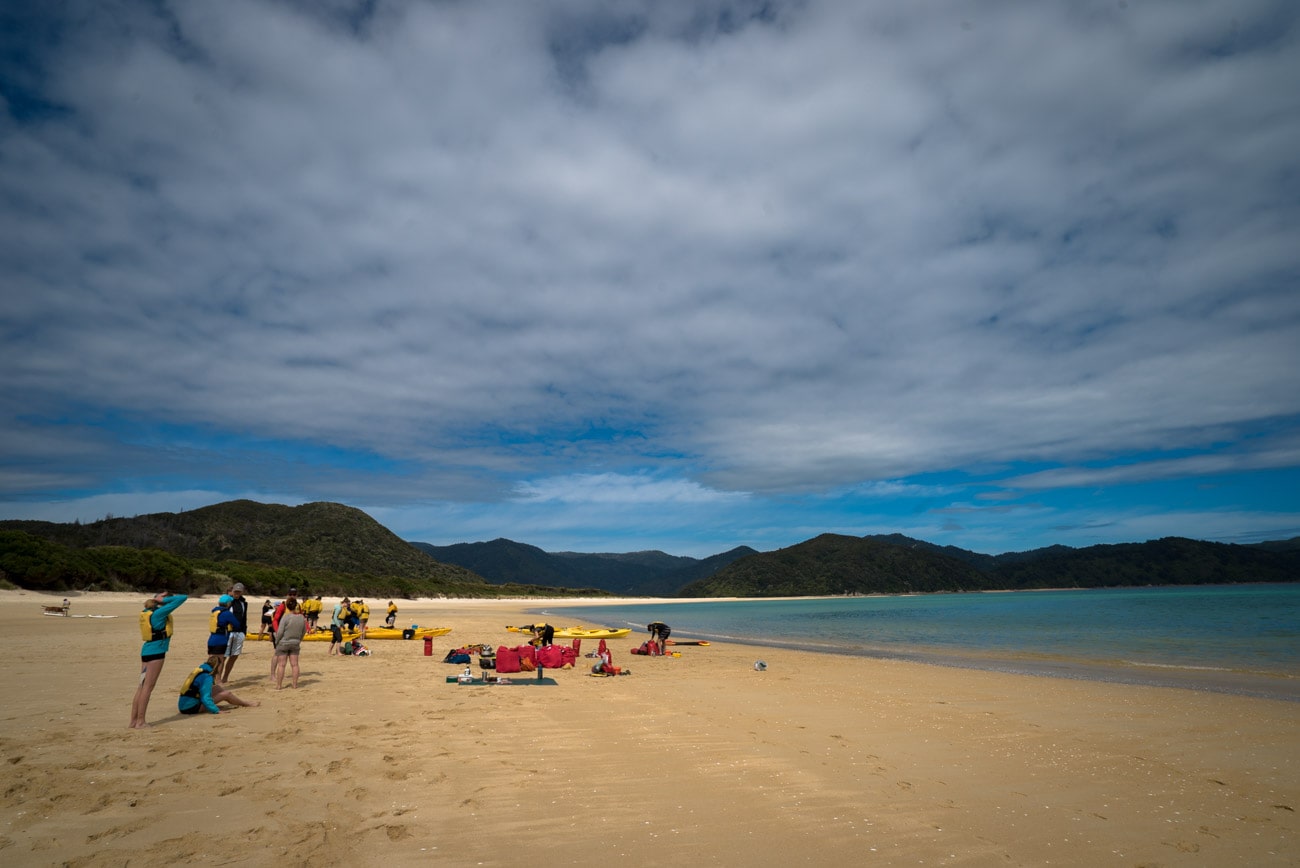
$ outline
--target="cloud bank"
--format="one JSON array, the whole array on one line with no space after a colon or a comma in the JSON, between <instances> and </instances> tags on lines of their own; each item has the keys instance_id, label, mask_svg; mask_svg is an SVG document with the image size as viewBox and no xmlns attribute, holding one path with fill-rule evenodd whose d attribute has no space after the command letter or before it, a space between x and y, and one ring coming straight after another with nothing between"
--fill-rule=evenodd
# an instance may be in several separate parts
<instances>
[{"instance_id":1,"label":"cloud bank","mask_svg":"<svg viewBox=\"0 0 1300 868\"><path fill-rule=\"evenodd\" d=\"M230 1L205 3L16 4L0 38L0 260L5 278L0 496L10 514L112 494L146 504L186 492L250 492L355 503L442 543L497 522L493 536L575 543L617 534L592 516L663 527L634 538L683 548L701 521L738 543L797 541L796 529L873 531L878 520L945 538L1016 547L1017 530L942 524L939 510L998 497L1236 474L1296 473L1300 411L1299 96L1298 11L1286 2L913 2L492 3ZM1297 503L1222 502L1294 529ZM1200 510L1154 491L1139 515ZM881 507L883 486L896 486L905 509Z\"/></svg>"}]
</instances>

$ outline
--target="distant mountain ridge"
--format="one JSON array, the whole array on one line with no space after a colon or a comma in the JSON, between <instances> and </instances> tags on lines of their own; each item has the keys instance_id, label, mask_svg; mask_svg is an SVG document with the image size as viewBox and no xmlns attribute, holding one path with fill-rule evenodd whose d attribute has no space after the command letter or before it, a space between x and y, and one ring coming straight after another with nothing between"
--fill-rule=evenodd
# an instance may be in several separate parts
<instances>
[{"instance_id":1,"label":"distant mountain ridge","mask_svg":"<svg viewBox=\"0 0 1300 868\"><path fill-rule=\"evenodd\" d=\"M507 539L442 546L404 541L360 510L329 501L292 507L237 500L180 513L164 513L71 524L31 521L0 521L0 580L31 588L191 588L196 590L238 577L254 592L297 587L404 596L461 596L611 594L623 596L792 596L1136 585L1300 581L1300 537L1241 546L1176 538L1075 549L1058 545L1030 551L988 555L891 534L854 537L827 533L777 551L759 552L744 546L701 559L650 551L622 553L549 552Z\"/></svg>"},{"instance_id":2,"label":"distant mountain ridge","mask_svg":"<svg viewBox=\"0 0 1300 868\"><path fill-rule=\"evenodd\" d=\"M1176 538L1074 549L1062 546L992 556L936 545L898 535L855 537L825 534L790 547L743 558L677 592L684 597L740 596L745 597L800 596L1123 586L1300 581L1300 548L1277 544L1244 546Z\"/></svg>"},{"instance_id":3,"label":"distant mountain ridge","mask_svg":"<svg viewBox=\"0 0 1300 868\"><path fill-rule=\"evenodd\" d=\"M463 543L441 546L420 542L409 543L436 560L464 567L492 582L505 583L557 584L567 587L594 587L621 596L672 596L683 586L712 574L736 559L758 553L745 545L704 559L670 555L655 550L627 553L547 552L535 546L500 538L489 542Z\"/></svg>"}]
</instances>

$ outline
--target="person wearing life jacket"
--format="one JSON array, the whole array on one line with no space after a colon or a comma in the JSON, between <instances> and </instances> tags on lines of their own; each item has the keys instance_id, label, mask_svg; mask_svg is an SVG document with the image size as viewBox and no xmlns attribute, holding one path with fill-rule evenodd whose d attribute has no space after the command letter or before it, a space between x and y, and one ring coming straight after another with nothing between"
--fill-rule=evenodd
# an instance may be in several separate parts
<instances>
[{"instance_id":1,"label":"person wearing life jacket","mask_svg":"<svg viewBox=\"0 0 1300 868\"><path fill-rule=\"evenodd\" d=\"M239 624L238 619L232 610L233 596L224 593L218 600L218 605L211 610L209 622L209 635L207 650L209 655L218 655L224 658L228 649L231 633L237 631ZM214 678L219 685L223 681L224 665L213 671Z\"/></svg>"},{"instance_id":2,"label":"person wearing life jacket","mask_svg":"<svg viewBox=\"0 0 1300 868\"><path fill-rule=\"evenodd\" d=\"M175 595L161 592L144 601L143 610L140 614L140 627L142 642L140 680L133 699L131 721L128 728L149 728L146 717L149 700L160 675L173 631L172 613L188 599L186 595Z\"/></svg>"},{"instance_id":3,"label":"person wearing life jacket","mask_svg":"<svg viewBox=\"0 0 1300 868\"><path fill-rule=\"evenodd\" d=\"M317 632L319 628L318 624L319 618L323 610L323 602L320 594L314 597L304 601L305 609L304 614L308 623L308 632L311 633Z\"/></svg>"},{"instance_id":4,"label":"person wearing life jacket","mask_svg":"<svg viewBox=\"0 0 1300 868\"><path fill-rule=\"evenodd\" d=\"M390 600L387 607L387 613L385 621L385 625L389 628L395 628L396 617L398 612L398 608L392 600Z\"/></svg>"},{"instance_id":5,"label":"person wearing life jacket","mask_svg":"<svg viewBox=\"0 0 1300 868\"><path fill-rule=\"evenodd\" d=\"M224 667L219 673L218 681L225 683L229 682L232 669L237 659L241 656L248 628L248 603L244 596L245 586L241 583L234 583L228 593L232 596L233 601L230 610L237 622L236 626L231 628L225 658Z\"/></svg>"},{"instance_id":6,"label":"person wearing life jacket","mask_svg":"<svg viewBox=\"0 0 1300 868\"><path fill-rule=\"evenodd\" d=\"M359 623L360 639L367 639L367 627L370 610L368 606L363 600L358 600L356 604Z\"/></svg>"},{"instance_id":7,"label":"person wearing life jacket","mask_svg":"<svg viewBox=\"0 0 1300 868\"><path fill-rule=\"evenodd\" d=\"M224 664L224 656L214 654L198 667L193 670L182 685L178 701L178 711L183 714L197 714L203 711L215 714L221 713L218 703L225 702L234 706L247 707L257 707L260 702L243 700L216 682L214 673Z\"/></svg>"}]
</instances>

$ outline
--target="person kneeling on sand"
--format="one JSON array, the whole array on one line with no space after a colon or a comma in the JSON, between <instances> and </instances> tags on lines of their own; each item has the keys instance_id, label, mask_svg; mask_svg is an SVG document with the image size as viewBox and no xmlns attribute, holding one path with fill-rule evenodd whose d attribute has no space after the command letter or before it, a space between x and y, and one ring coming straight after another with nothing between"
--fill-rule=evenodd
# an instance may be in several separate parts
<instances>
[{"instance_id":1,"label":"person kneeling on sand","mask_svg":"<svg viewBox=\"0 0 1300 868\"><path fill-rule=\"evenodd\" d=\"M225 702L234 706L247 707L257 707L260 702L243 700L230 691L215 682L214 674L224 662L223 655L210 655L206 661L194 670L182 685L178 703L178 711L183 714L197 714L203 711L215 714L220 713L224 710L218 707L218 703Z\"/></svg>"}]
</instances>

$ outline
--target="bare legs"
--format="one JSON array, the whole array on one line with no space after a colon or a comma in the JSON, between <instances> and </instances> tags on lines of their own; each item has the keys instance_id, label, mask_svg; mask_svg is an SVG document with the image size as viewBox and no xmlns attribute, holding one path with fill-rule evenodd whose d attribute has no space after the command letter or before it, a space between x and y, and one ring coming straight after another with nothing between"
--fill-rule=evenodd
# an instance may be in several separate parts
<instances>
[{"instance_id":1,"label":"bare legs","mask_svg":"<svg viewBox=\"0 0 1300 868\"><path fill-rule=\"evenodd\" d=\"M231 691L225 689L213 690L212 697L213 701L217 703L225 702L232 705L244 707L258 707L261 702L244 700L238 697Z\"/></svg>"},{"instance_id":2,"label":"bare legs","mask_svg":"<svg viewBox=\"0 0 1300 868\"><path fill-rule=\"evenodd\" d=\"M290 667L292 672L291 686L294 690L298 687L299 673L299 654L295 651L287 653L277 653L273 662L276 689L282 689L286 666Z\"/></svg>"},{"instance_id":3,"label":"bare legs","mask_svg":"<svg viewBox=\"0 0 1300 868\"><path fill-rule=\"evenodd\" d=\"M239 656L239 655L226 657L221 679L222 682L229 682L231 672L235 663Z\"/></svg>"},{"instance_id":4,"label":"bare legs","mask_svg":"<svg viewBox=\"0 0 1300 868\"><path fill-rule=\"evenodd\" d=\"M141 663L140 682L133 700L131 721L128 728L147 728L151 726L145 721L148 704L154 688L158 680L165 661L162 658Z\"/></svg>"}]
</instances>

